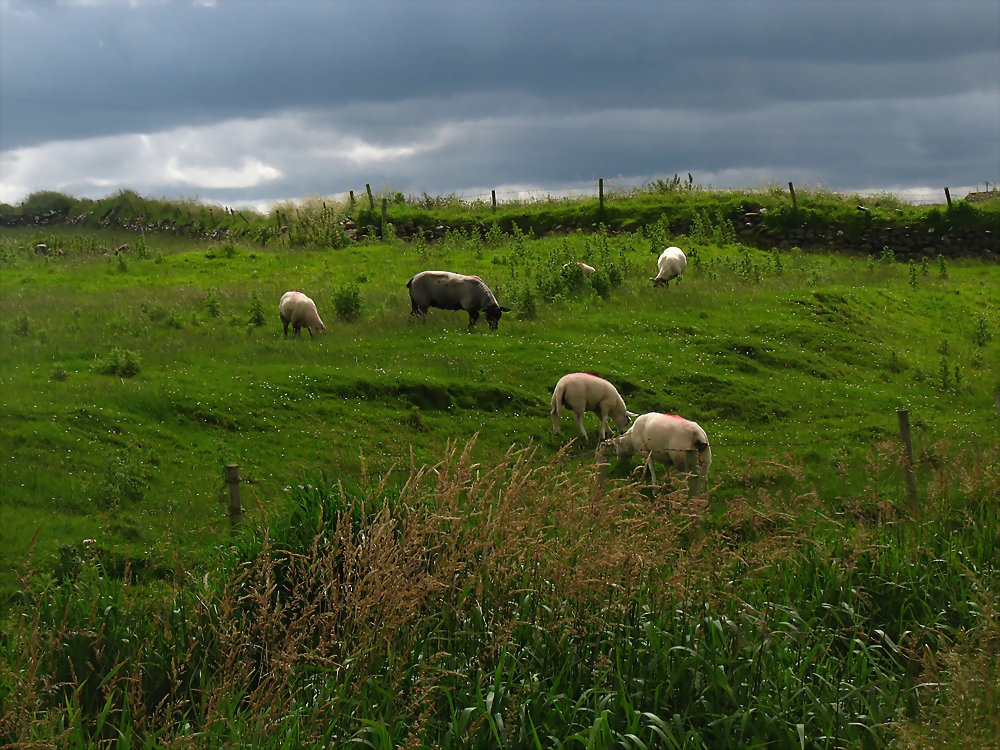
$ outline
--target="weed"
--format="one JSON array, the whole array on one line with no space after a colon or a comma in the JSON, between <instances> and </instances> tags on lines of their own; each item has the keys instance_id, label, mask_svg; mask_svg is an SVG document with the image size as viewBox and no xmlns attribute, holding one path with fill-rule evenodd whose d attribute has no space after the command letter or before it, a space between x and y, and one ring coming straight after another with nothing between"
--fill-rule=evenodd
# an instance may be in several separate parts
<instances>
[{"instance_id":1,"label":"weed","mask_svg":"<svg viewBox=\"0 0 1000 750\"><path fill-rule=\"evenodd\" d=\"M982 347L991 341L993 337L993 333L989 328L988 322L986 316L980 313L976 317L972 337L973 341L977 346Z\"/></svg>"},{"instance_id":2,"label":"weed","mask_svg":"<svg viewBox=\"0 0 1000 750\"><path fill-rule=\"evenodd\" d=\"M164 257L162 251L156 251L153 256L154 263L158 264L162 264L164 261Z\"/></svg>"},{"instance_id":3,"label":"weed","mask_svg":"<svg viewBox=\"0 0 1000 750\"><path fill-rule=\"evenodd\" d=\"M908 262L909 283L911 287L915 288L917 285L917 269L916 265L911 258Z\"/></svg>"},{"instance_id":4,"label":"weed","mask_svg":"<svg viewBox=\"0 0 1000 750\"><path fill-rule=\"evenodd\" d=\"M516 316L520 320L532 320L536 318L538 313L536 300L532 289L524 280L513 283L509 293L512 307Z\"/></svg>"},{"instance_id":5,"label":"weed","mask_svg":"<svg viewBox=\"0 0 1000 750\"><path fill-rule=\"evenodd\" d=\"M895 263L895 252L890 246L884 245L879 258L882 265L891 265Z\"/></svg>"},{"instance_id":6,"label":"weed","mask_svg":"<svg viewBox=\"0 0 1000 750\"><path fill-rule=\"evenodd\" d=\"M414 250L421 260L428 260L428 248L423 229L418 226L411 242Z\"/></svg>"},{"instance_id":7,"label":"weed","mask_svg":"<svg viewBox=\"0 0 1000 750\"><path fill-rule=\"evenodd\" d=\"M948 360L945 356L942 356L939 365L939 371L940 389L943 391L950 391L952 388L951 371Z\"/></svg>"},{"instance_id":8,"label":"weed","mask_svg":"<svg viewBox=\"0 0 1000 750\"><path fill-rule=\"evenodd\" d=\"M963 377L959 366L957 364L954 368L954 387L956 391L960 391L962 387Z\"/></svg>"},{"instance_id":9,"label":"weed","mask_svg":"<svg viewBox=\"0 0 1000 750\"><path fill-rule=\"evenodd\" d=\"M26 310L22 309L18 315L14 319L12 325L12 330L16 335L24 337L28 336L30 329L30 324L29 317Z\"/></svg>"},{"instance_id":10,"label":"weed","mask_svg":"<svg viewBox=\"0 0 1000 750\"><path fill-rule=\"evenodd\" d=\"M362 312L362 299L360 286L353 283L347 283L337 288L334 292L332 302L333 307L337 316L340 320L351 322L360 319Z\"/></svg>"},{"instance_id":11,"label":"weed","mask_svg":"<svg viewBox=\"0 0 1000 750\"><path fill-rule=\"evenodd\" d=\"M169 327L179 331L181 329L185 326L184 315L179 308L171 308L167 314L165 320L165 324Z\"/></svg>"},{"instance_id":12,"label":"weed","mask_svg":"<svg viewBox=\"0 0 1000 750\"><path fill-rule=\"evenodd\" d=\"M477 227L473 227L470 233L468 244L473 253L474 258L477 260L482 260L484 252L484 244L478 228Z\"/></svg>"},{"instance_id":13,"label":"weed","mask_svg":"<svg viewBox=\"0 0 1000 750\"><path fill-rule=\"evenodd\" d=\"M619 288L625 283L625 274L622 266L619 266L612 263L608 267L607 272L608 280L612 288Z\"/></svg>"},{"instance_id":14,"label":"weed","mask_svg":"<svg viewBox=\"0 0 1000 750\"><path fill-rule=\"evenodd\" d=\"M611 270L616 270L613 265L609 269L609 273L605 273L601 268L592 273L589 280L592 287L597 294L603 299L608 300L611 296L612 284L609 277Z\"/></svg>"},{"instance_id":15,"label":"weed","mask_svg":"<svg viewBox=\"0 0 1000 750\"><path fill-rule=\"evenodd\" d=\"M52 374L50 376L50 380L65 381L70 375L63 364L58 362L54 365Z\"/></svg>"},{"instance_id":16,"label":"weed","mask_svg":"<svg viewBox=\"0 0 1000 750\"><path fill-rule=\"evenodd\" d=\"M907 366L903 360L897 354L896 350L892 350L890 353L890 358L887 366L890 371L894 373L899 373L906 369Z\"/></svg>"},{"instance_id":17,"label":"weed","mask_svg":"<svg viewBox=\"0 0 1000 750\"><path fill-rule=\"evenodd\" d=\"M218 318L222 316L222 310L221 297L216 287L210 287L206 293L205 304L206 310L212 318Z\"/></svg>"},{"instance_id":18,"label":"weed","mask_svg":"<svg viewBox=\"0 0 1000 750\"><path fill-rule=\"evenodd\" d=\"M869 273L873 273L876 267L876 262L873 256L868 256L866 260L866 271Z\"/></svg>"},{"instance_id":19,"label":"weed","mask_svg":"<svg viewBox=\"0 0 1000 750\"><path fill-rule=\"evenodd\" d=\"M924 255L921 259L921 272L924 277L928 276L930 272L930 262L928 256Z\"/></svg>"},{"instance_id":20,"label":"weed","mask_svg":"<svg viewBox=\"0 0 1000 750\"><path fill-rule=\"evenodd\" d=\"M135 249L136 255L140 260L146 260L151 256L143 233L140 233L136 241L136 245Z\"/></svg>"},{"instance_id":21,"label":"weed","mask_svg":"<svg viewBox=\"0 0 1000 750\"><path fill-rule=\"evenodd\" d=\"M949 356L949 339L943 339L939 345L937 349L938 353L945 357Z\"/></svg>"},{"instance_id":22,"label":"weed","mask_svg":"<svg viewBox=\"0 0 1000 750\"><path fill-rule=\"evenodd\" d=\"M125 252L120 252L117 256L117 267L120 272L128 272L130 265L127 256Z\"/></svg>"},{"instance_id":23,"label":"weed","mask_svg":"<svg viewBox=\"0 0 1000 750\"><path fill-rule=\"evenodd\" d=\"M486 234L485 239L487 245L494 248L500 247L506 239L506 235L500 228L497 222L493 220Z\"/></svg>"},{"instance_id":24,"label":"weed","mask_svg":"<svg viewBox=\"0 0 1000 750\"><path fill-rule=\"evenodd\" d=\"M104 507L116 508L125 503L137 503L143 500L148 489L151 472L144 452L134 441L129 441L124 447L110 454L107 460L104 473L98 488L98 495Z\"/></svg>"},{"instance_id":25,"label":"weed","mask_svg":"<svg viewBox=\"0 0 1000 750\"><path fill-rule=\"evenodd\" d=\"M97 359L95 370L101 374L120 377L133 377L141 371L141 363L138 353L129 349L114 347L105 357Z\"/></svg>"},{"instance_id":26,"label":"weed","mask_svg":"<svg viewBox=\"0 0 1000 750\"><path fill-rule=\"evenodd\" d=\"M937 254L937 262L939 273L940 278L945 279L948 277L948 264L946 256L942 254Z\"/></svg>"},{"instance_id":27,"label":"weed","mask_svg":"<svg viewBox=\"0 0 1000 750\"><path fill-rule=\"evenodd\" d=\"M250 307L249 318L247 324L248 328L251 329L264 326L267 321L264 304L256 290L252 290L250 298Z\"/></svg>"},{"instance_id":28,"label":"weed","mask_svg":"<svg viewBox=\"0 0 1000 750\"><path fill-rule=\"evenodd\" d=\"M237 254L237 249L234 243L230 241L222 247L224 258L232 260Z\"/></svg>"}]
</instances>

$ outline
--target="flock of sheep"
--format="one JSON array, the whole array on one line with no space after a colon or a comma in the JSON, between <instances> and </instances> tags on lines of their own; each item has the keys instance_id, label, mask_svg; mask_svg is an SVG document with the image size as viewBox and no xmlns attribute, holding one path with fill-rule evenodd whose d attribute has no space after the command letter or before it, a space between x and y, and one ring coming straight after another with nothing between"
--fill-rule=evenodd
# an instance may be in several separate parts
<instances>
[{"instance_id":1,"label":"flock of sheep","mask_svg":"<svg viewBox=\"0 0 1000 750\"><path fill-rule=\"evenodd\" d=\"M653 412L641 415L628 411L621 396L613 384L606 380L587 373L572 373L560 378L553 392L551 402L551 416L555 435L560 434L559 417L564 407L572 411L576 425L585 441L590 440L582 421L585 412L592 412L601 418L600 439L602 446L614 445L620 459L637 453L646 459L652 484L656 483L654 462L659 461L669 468L671 464L679 471L685 471L685 451L696 450L699 457L699 476L705 480L712 461L710 445L705 431L697 424L676 415ZM496 330L502 313L510 310L499 305L491 290L479 277L440 271L424 271L413 276L407 283L411 299L411 317L423 318L431 307L448 310L465 310L469 316L469 326L473 327L483 313L491 329ZM282 297L278 309L286 337L290 325L298 335L304 326L312 335L325 329L314 302L302 292L288 291ZM686 267L686 257L678 247L668 247L658 257L658 275L650 279L656 287L667 286L670 280L681 275ZM622 434L609 440L608 417ZM579 263L587 276L594 272L594 267Z\"/></svg>"}]
</instances>

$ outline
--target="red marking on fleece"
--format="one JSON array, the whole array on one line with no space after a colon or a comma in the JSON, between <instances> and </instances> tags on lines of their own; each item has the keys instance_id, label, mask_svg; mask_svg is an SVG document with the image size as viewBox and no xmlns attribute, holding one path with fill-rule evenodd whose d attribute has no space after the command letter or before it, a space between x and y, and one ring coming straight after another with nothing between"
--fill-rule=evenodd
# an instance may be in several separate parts
<instances>
[{"instance_id":1,"label":"red marking on fleece","mask_svg":"<svg viewBox=\"0 0 1000 750\"><path fill-rule=\"evenodd\" d=\"M588 377L598 379L602 379L597 376L584 372L583 372L572 373L575 375L582 375Z\"/></svg>"}]
</instances>

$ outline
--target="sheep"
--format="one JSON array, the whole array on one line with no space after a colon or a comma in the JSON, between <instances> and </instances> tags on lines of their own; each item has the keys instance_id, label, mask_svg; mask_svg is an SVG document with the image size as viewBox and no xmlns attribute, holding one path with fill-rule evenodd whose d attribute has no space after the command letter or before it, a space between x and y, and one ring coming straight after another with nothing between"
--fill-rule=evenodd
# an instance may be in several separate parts
<instances>
[{"instance_id":1,"label":"sheep","mask_svg":"<svg viewBox=\"0 0 1000 750\"><path fill-rule=\"evenodd\" d=\"M301 335L301 328L305 327L309 330L310 336L325 330L325 326L319 316L314 302L306 295L297 291L288 291L281 298L279 305L279 312L284 328L284 334L287 338L289 325L291 325L296 335Z\"/></svg>"},{"instance_id":2,"label":"sheep","mask_svg":"<svg viewBox=\"0 0 1000 750\"><path fill-rule=\"evenodd\" d=\"M624 401L613 384L599 377L586 373L573 373L564 376L559 380L553 392L551 403L551 416L555 435L560 435L559 418L563 405L573 411L576 425L585 441L589 441L589 436L583 424L583 416L586 411L592 411L601 418L600 440L604 440L608 432L607 423L609 415L620 431L625 430L631 418L638 415L627 410Z\"/></svg>"},{"instance_id":3,"label":"sheep","mask_svg":"<svg viewBox=\"0 0 1000 750\"><path fill-rule=\"evenodd\" d=\"M665 249L660 255L658 259L658 274L650 279L655 287L668 287L670 280L680 276L684 273L687 263L686 257L682 250L673 246Z\"/></svg>"},{"instance_id":4,"label":"sheep","mask_svg":"<svg viewBox=\"0 0 1000 750\"><path fill-rule=\"evenodd\" d=\"M578 266L583 270L584 276L588 277L592 275L596 270L596 268L587 264L583 262L578 261L564 264L563 269L566 270L570 269L574 265Z\"/></svg>"},{"instance_id":5,"label":"sheep","mask_svg":"<svg viewBox=\"0 0 1000 750\"><path fill-rule=\"evenodd\" d=\"M478 276L469 276L443 271L423 271L410 278L406 285L410 291L411 303L411 318L418 316L424 318L428 309L432 307L447 310L465 310L469 316L469 330L475 325L479 318L480 312L484 313L488 324L491 330L497 330L499 321L503 312L509 312L512 308L499 306L491 290Z\"/></svg>"},{"instance_id":6,"label":"sheep","mask_svg":"<svg viewBox=\"0 0 1000 750\"><path fill-rule=\"evenodd\" d=\"M677 415L652 412L638 416L625 434L613 440L619 460L637 453L645 458L650 472L651 484L656 485L654 461L659 461L666 466L668 475L671 463L679 471L685 471L685 451L696 450L699 456L699 478L706 481L712 460L711 450L706 433L699 425Z\"/></svg>"}]
</instances>

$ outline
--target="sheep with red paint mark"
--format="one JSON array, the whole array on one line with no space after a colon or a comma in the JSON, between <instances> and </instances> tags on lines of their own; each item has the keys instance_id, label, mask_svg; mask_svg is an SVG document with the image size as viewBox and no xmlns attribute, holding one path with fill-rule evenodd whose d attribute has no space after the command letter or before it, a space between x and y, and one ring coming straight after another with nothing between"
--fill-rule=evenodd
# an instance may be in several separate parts
<instances>
[{"instance_id":1,"label":"sheep with red paint mark","mask_svg":"<svg viewBox=\"0 0 1000 750\"><path fill-rule=\"evenodd\" d=\"M650 279L655 287L669 287L669 281L682 275L686 269L687 262L686 257L682 250L677 247L672 246L665 249L660 255L658 259L658 274Z\"/></svg>"},{"instance_id":2,"label":"sheep with red paint mark","mask_svg":"<svg viewBox=\"0 0 1000 750\"><path fill-rule=\"evenodd\" d=\"M563 269L568 270L574 265L579 267L583 272L585 277L590 277L596 270L596 268L581 261L571 262L564 264Z\"/></svg>"},{"instance_id":3,"label":"sheep with red paint mark","mask_svg":"<svg viewBox=\"0 0 1000 750\"><path fill-rule=\"evenodd\" d=\"M583 423L583 415L590 410L601 418L600 440L604 440L608 432L607 423L609 416L621 432L627 428L630 419L636 415L626 409L624 401L613 384L602 378L586 373L579 372L563 376L558 382L553 392L551 403L551 416L555 434L560 435L559 419L563 406L573 411L576 425L585 441L590 439Z\"/></svg>"},{"instance_id":4,"label":"sheep with red paint mark","mask_svg":"<svg viewBox=\"0 0 1000 750\"><path fill-rule=\"evenodd\" d=\"M297 291L288 291L281 298L279 305L279 314L284 327L284 334L287 338L289 325L291 325L295 334L300 336L302 327L308 328L311 338L314 333L325 331L325 325L319 316L315 303L306 295Z\"/></svg>"},{"instance_id":5,"label":"sheep with red paint mark","mask_svg":"<svg viewBox=\"0 0 1000 750\"><path fill-rule=\"evenodd\" d=\"M652 412L637 417L628 432L614 440L617 456L621 459L637 453L644 458L649 469L652 484L656 484L654 462L658 461L666 465L668 476L670 464L680 471L685 471L685 452L691 450L698 451L698 475L703 480L707 479L712 460L711 448L705 431L696 423L673 414L665 414Z\"/></svg>"}]
</instances>

